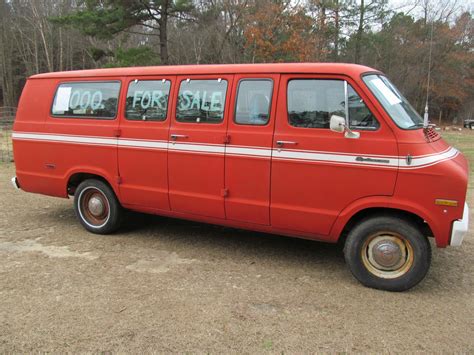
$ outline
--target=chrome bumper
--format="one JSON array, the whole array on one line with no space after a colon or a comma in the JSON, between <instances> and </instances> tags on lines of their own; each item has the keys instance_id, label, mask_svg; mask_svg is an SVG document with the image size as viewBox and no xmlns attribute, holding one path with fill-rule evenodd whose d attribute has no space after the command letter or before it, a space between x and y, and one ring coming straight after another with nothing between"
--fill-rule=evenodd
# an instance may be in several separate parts
<instances>
[{"instance_id":1,"label":"chrome bumper","mask_svg":"<svg viewBox=\"0 0 474 355\"><path fill-rule=\"evenodd\" d=\"M461 246L462 243L465 235L467 234L469 225L469 208L466 202L464 208L463 216L461 220L454 221L453 223L450 242L450 246Z\"/></svg>"},{"instance_id":2,"label":"chrome bumper","mask_svg":"<svg viewBox=\"0 0 474 355\"><path fill-rule=\"evenodd\" d=\"M13 185L15 188L15 189L19 190L20 188L17 177L16 176L12 178L11 181Z\"/></svg>"}]
</instances>

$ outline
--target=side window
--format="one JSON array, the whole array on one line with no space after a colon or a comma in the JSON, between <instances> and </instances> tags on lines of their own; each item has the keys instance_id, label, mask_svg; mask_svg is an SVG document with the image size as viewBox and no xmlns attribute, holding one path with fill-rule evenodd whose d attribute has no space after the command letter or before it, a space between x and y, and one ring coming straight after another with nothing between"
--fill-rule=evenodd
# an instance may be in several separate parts
<instances>
[{"instance_id":1,"label":"side window","mask_svg":"<svg viewBox=\"0 0 474 355\"><path fill-rule=\"evenodd\" d=\"M192 80L188 79L181 82L178 98L176 113L176 120L180 122L197 123L219 123L223 121L224 115L224 111L228 82L222 79L206 80Z\"/></svg>"},{"instance_id":2,"label":"side window","mask_svg":"<svg viewBox=\"0 0 474 355\"><path fill-rule=\"evenodd\" d=\"M370 129L375 130L379 128L379 123L360 97L350 84L348 87L348 99L350 126L351 129Z\"/></svg>"},{"instance_id":3,"label":"side window","mask_svg":"<svg viewBox=\"0 0 474 355\"><path fill-rule=\"evenodd\" d=\"M162 121L166 120L168 105L168 101L171 84L169 80L148 80L140 81L137 80L130 82L127 93L125 116L127 120L147 120Z\"/></svg>"},{"instance_id":4,"label":"side window","mask_svg":"<svg viewBox=\"0 0 474 355\"><path fill-rule=\"evenodd\" d=\"M268 79L244 79L239 82L237 99L236 103L235 120L236 124L255 125L264 125L268 123L272 96L273 85L273 81Z\"/></svg>"},{"instance_id":5,"label":"side window","mask_svg":"<svg viewBox=\"0 0 474 355\"><path fill-rule=\"evenodd\" d=\"M289 124L296 127L315 128L329 128L330 119L332 115L337 115L345 118L345 106L344 81L340 80L312 79L296 79L289 81L287 89Z\"/></svg>"},{"instance_id":6,"label":"side window","mask_svg":"<svg viewBox=\"0 0 474 355\"><path fill-rule=\"evenodd\" d=\"M72 83L63 83L58 86L51 111L52 115L61 117L82 118L92 118L111 119L115 118L117 112L117 108L120 86L120 82L76 82Z\"/></svg>"}]
</instances>

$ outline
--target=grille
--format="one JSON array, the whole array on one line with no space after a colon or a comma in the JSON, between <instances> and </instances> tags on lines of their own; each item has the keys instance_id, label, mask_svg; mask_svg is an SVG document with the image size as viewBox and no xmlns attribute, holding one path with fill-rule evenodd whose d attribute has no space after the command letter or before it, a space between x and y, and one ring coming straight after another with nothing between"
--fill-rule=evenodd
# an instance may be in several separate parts
<instances>
[{"instance_id":1,"label":"grille","mask_svg":"<svg viewBox=\"0 0 474 355\"><path fill-rule=\"evenodd\" d=\"M437 140L441 137L436 130L432 127L428 127L428 128L424 130L425 137L428 142L433 142Z\"/></svg>"}]
</instances>

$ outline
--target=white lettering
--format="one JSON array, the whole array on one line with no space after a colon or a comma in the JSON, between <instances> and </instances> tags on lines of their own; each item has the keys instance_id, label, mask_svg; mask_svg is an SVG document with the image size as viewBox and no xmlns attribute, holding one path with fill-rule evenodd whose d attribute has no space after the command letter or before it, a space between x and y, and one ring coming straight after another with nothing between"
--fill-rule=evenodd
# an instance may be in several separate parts
<instances>
[{"instance_id":1,"label":"white lettering","mask_svg":"<svg viewBox=\"0 0 474 355\"><path fill-rule=\"evenodd\" d=\"M163 96L163 92L160 90L154 90L152 94L152 107L157 106L161 109L165 109L164 108L161 101L160 100Z\"/></svg>"},{"instance_id":2,"label":"white lettering","mask_svg":"<svg viewBox=\"0 0 474 355\"><path fill-rule=\"evenodd\" d=\"M147 109L150 107L151 103L151 95L150 91L145 91L143 94L141 101L141 106L143 109Z\"/></svg>"},{"instance_id":3,"label":"white lettering","mask_svg":"<svg viewBox=\"0 0 474 355\"><path fill-rule=\"evenodd\" d=\"M210 111L221 111L223 110L222 99L222 92L213 92L211 98L211 104Z\"/></svg>"},{"instance_id":4,"label":"white lettering","mask_svg":"<svg viewBox=\"0 0 474 355\"><path fill-rule=\"evenodd\" d=\"M97 91L92 95L91 104L91 108L94 110L100 109L103 97L103 96L101 91Z\"/></svg>"},{"instance_id":5,"label":"white lettering","mask_svg":"<svg viewBox=\"0 0 474 355\"><path fill-rule=\"evenodd\" d=\"M90 105L91 99L91 95L89 91L84 91L81 97L80 104L81 109L85 109ZM84 100L85 98L86 100L86 101Z\"/></svg>"},{"instance_id":6,"label":"white lettering","mask_svg":"<svg viewBox=\"0 0 474 355\"><path fill-rule=\"evenodd\" d=\"M201 105L200 98L200 92L199 90L194 93L190 109L195 108L199 109Z\"/></svg>"},{"instance_id":7,"label":"white lettering","mask_svg":"<svg viewBox=\"0 0 474 355\"><path fill-rule=\"evenodd\" d=\"M79 91L74 91L72 95L71 94L70 104L70 108L72 109L76 109L78 107L80 100L80 95Z\"/></svg>"},{"instance_id":8,"label":"white lettering","mask_svg":"<svg viewBox=\"0 0 474 355\"><path fill-rule=\"evenodd\" d=\"M133 99L132 107L135 107L140 99L141 99L143 92L144 91L140 91L139 90L135 91Z\"/></svg>"}]
</instances>

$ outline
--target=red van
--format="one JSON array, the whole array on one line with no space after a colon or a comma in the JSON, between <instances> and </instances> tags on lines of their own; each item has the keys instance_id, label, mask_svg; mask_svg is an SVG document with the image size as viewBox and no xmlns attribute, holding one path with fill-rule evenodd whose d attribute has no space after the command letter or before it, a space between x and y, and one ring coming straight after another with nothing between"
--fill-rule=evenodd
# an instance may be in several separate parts
<instances>
[{"instance_id":1,"label":"red van","mask_svg":"<svg viewBox=\"0 0 474 355\"><path fill-rule=\"evenodd\" d=\"M429 269L431 253L428 237L433 237L437 247L460 246L468 228L468 207L465 202L468 178L467 161L460 152L446 143L432 128L423 126L423 120L383 73L367 67L348 64L309 64L211 65L105 69L42 74L29 78L23 91L14 127L13 140L17 177L12 179L14 185L25 191L66 198L74 195L74 206L78 219L87 230L100 234L111 233L119 227L124 209L321 241L344 243L345 259L355 277L366 286L393 291L407 290L421 281Z\"/></svg>"}]
</instances>

